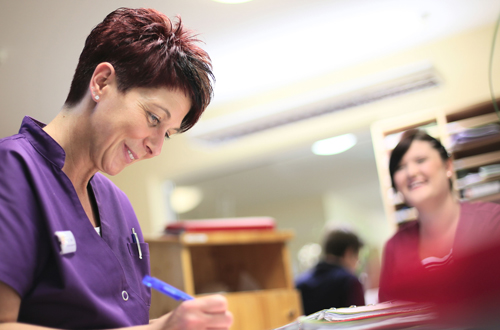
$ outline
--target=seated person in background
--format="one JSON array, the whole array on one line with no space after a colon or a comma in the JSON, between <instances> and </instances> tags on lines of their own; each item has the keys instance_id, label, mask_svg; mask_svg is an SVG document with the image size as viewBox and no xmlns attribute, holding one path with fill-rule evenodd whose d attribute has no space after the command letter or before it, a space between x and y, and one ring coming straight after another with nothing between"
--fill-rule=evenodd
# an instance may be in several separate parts
<instances>
[{"instance_id":1,"label":"seated person in background","mask_svg":"<svg viewBox=\"0 0 500 330\"><path fill-rule=\"evenodd\" d=\"M429 301L447 307L456 316L465 315L460 312L461 308L468 308L469 312L481 304L489 304L492 292L500 292L500 285L497 280L498 272L500 225L500 204L477 202L459 202L452 189L453 164L446 150L438 140L419 130L411 130L406 132L391 154L389 168L393 187L402 194L407 205L415 207L418 212L418 219L402 226L398 231L386 244L382 264L379 294L380 302L392 300Z\"/></svg>"},{"instance_id":2,"label":"seated person in background","mask_svg":"<svg viewBox=\"0 0 500 330\"><path fill-rule=\"evenodd\" d=\"M363 244L357 236L353 233L345 230L336 229L327 234L323 246L325 255L323 260L310 270L298 277L296 281L296 287L300 290L302 297L305 316L321 310L330 308L347 307L354 305L364 305L364 294L362 285L354 274L358 262L359 250Z\"/></svg>"}]
</instances>

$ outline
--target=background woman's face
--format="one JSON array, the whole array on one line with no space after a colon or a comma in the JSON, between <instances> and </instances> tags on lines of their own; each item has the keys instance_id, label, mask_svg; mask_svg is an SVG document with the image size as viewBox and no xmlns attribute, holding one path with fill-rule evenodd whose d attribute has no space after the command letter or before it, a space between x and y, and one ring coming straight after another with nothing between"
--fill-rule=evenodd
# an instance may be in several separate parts
<instances>
[{"instance_id":1,"label":"background woman's face","mask_svg":"<svg viewBox=\"0 0 500 330\"><path fill-rule=\"evenodd\" d=\"M447 175L449 164L441 159L438 151L432 147L430 143L426 141L414 140L403 157L394 175L394 179L397 190L402 193L407 203L416 207L422 206L429 202L439 200L449 193L449 179Z\"/></svg>"},{"instance_id":2,"label":"background woman's face","mask_svg":"<svg viewBox=\"0 0 500 330\"><path fill-rule=\"evenodd\" d=\"M93 121L94 131L91 150L91 158L99 170L110 175L115 175L129 165L143 159L151 158L160 154L164 141L167 137L179 132L182 121L190 109L191 101L182 91L163 88L136 88L122 94L115 88L110 88L99 100Z\"/></svg>"}]
</instances>

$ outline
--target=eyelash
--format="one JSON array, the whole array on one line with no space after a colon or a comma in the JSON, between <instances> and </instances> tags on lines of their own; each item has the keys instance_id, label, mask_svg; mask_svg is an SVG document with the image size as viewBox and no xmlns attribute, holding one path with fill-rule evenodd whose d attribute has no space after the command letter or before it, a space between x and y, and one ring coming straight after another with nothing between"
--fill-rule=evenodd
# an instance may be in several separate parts
<instances>
[{"instance_id":1,"label":"eyelash","mask_svg":"<svg viewBox=\"0 0 500 330\"><path fill-rule=\"evenodd\" d=\"M158 117L150 112L148 112L148 115L153 124L156 125L160 124L160 120L159 117Z\"/></svg>"},{"instance_id":2,"label":"eyelash","mask_svg":"<svg viewBox=\"0 0 500 330\"><path fill-rule=\"evenodd\" d=\"M156 125L160 124L160 120L157 116L150 112L148 112L148 115L150 119L153 123L154 126L158 126ZM170 135L167 131L165 135L165 140L170 139Z\"/></svg>"}]
</instances>

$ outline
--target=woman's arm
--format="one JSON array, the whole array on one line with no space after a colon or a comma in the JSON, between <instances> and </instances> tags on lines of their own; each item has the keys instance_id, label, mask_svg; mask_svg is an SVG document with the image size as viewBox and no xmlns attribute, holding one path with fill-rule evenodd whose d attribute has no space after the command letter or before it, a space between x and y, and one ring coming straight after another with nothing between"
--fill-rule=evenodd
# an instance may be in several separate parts
<instances>
[{"instance_id":1,"label":"woman's arm","mask_svg":"<svg viewBox=\"0 0 500 330\"><path fill-rule=\"evenodd\" d=\"M16 291L9 286L4 283L0 281L0 329L8 329L3 325L7 322L16 322L18 315L21 301L20 297Z\"/></svg>"},{"instance_id":2,"label":"woman's arm","mask_svg":"<svg viewBox=\"0 0 500 330\"><path fill-rule=\"evenodd\" d=\"M212 295L184 302L177 308L173 311L155 320L149 324L121 329L136 330L195 330L218 329L229 329L232 322L232 315L227 309L227 301L222 295ZM11 287L0 281L0 330L41 330L50 328L20 323L17 322L21 301L19 294Z\"/></svg>"}]
</instances>

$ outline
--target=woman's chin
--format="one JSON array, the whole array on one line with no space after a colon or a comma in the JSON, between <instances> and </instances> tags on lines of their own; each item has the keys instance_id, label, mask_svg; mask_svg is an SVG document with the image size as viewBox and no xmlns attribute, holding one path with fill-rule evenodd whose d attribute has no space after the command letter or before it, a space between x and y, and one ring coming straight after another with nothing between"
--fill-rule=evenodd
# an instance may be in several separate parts
<instances>
[{"instance_id":1,"label":"woman's chin","mask_svg":"<svg viewBox=\"0 0 500 330\"><path fill-rule=\"evenodd\" d=\"M120 173L124 168L125 167L114 167L110 168L107 168L102 171L103 172L108 175L110 176L114 176Z\"/></svg>"}]
</instances>

